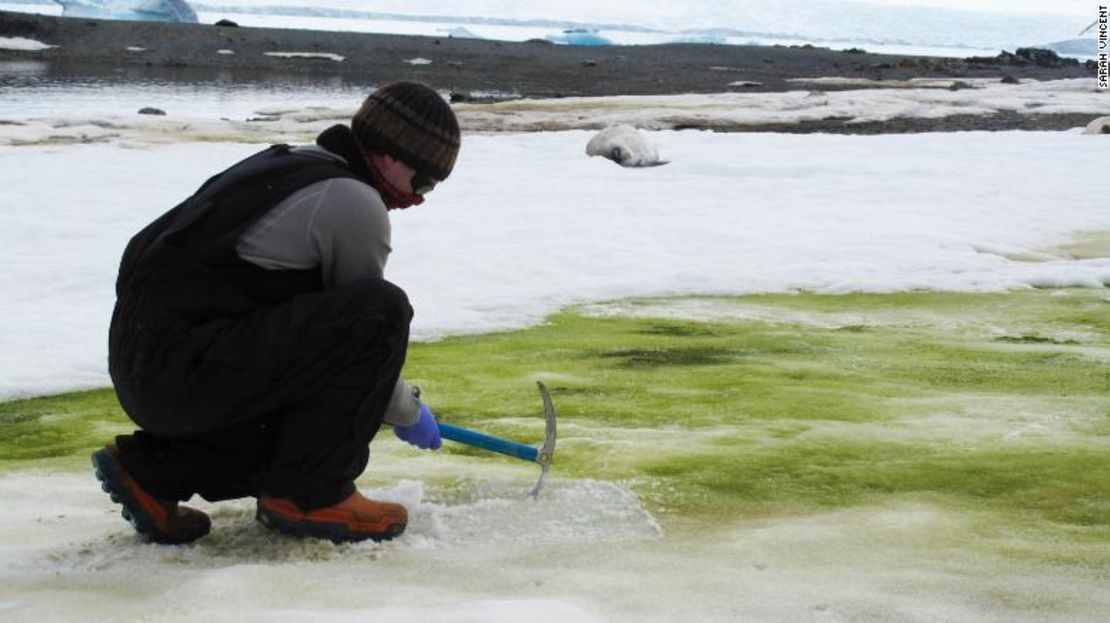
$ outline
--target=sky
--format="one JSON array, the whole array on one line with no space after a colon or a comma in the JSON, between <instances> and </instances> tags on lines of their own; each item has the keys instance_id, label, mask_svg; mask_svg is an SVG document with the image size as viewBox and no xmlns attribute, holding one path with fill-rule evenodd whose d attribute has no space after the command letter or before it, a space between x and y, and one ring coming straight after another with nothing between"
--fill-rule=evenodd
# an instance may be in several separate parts
<instances>
[{"instance_id":1,"label":"sky","mask_svg":"<svg viewBox=\"0 0 1110 623\"><path fill-rule=\"evenodd\" d=\"M868 3L895 6L916 6L963 11L971 11L994 12L1006 14L1040 14L1076 16L1095 19L1098 2L1091 0L930 0L867 0Z\"/></svg>"}]
</instances>

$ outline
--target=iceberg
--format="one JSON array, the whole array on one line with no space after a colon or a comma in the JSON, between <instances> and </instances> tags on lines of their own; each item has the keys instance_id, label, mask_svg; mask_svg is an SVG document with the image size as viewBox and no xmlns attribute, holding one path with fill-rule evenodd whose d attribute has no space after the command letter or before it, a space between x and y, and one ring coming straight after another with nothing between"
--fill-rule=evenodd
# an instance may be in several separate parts
<instances>
[{"instance_id":1,"label":"iceberg","mask_svg":"<svg viewBox=\"0 0 1110 623\"><path fill-rule=\"evenodd\" d=\"M1098 49L1097 40L1093 37L1087 38L1079 38L1053 42L1039 46L1039 47L1051 50L1063 56L1068 56L1083 59L1089 58L1093 59L1097 57Z\"/></svg>"},{"instance_id":2,"label":"iceberg","mask_svg":"<svg viewBox=\"0 0 1110 623\"><path fill-rule=\"evenodd\" d=\"M555 43L584 46L603 46L612 45L612 41L598 34L598 30L579 28L564 30L563 33L555 35L548 35L546 39Z\"/></svg>"},{"instance_id":3,"label":"iceberg","mask_svg":"<svg viewBox=\"0 0 1110 623\"><path fill-rule=\"evenodd\" d=\"M63 16L121 20L198 23L196 11L184 0L54 0L63 7Z\"/></svg>"}]
</instances>

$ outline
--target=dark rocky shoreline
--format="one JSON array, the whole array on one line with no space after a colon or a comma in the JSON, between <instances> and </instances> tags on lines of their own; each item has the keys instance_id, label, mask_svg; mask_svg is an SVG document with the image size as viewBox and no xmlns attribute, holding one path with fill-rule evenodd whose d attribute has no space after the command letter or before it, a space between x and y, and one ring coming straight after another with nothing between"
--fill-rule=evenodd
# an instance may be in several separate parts
<instances>
[{"instance_id":1,"label":"dark rocky shoreline","mask_svg":"<svg viewBox=\"0 0 1110 623\"><path fill-rule=\"evenodd\" d=\"M247 72L338 77L371 85L402 79L421 80L461 101L494 100L510 97L543 98L578 96L644 95L696 93L793 91L806 88L788 80L832 76L886 81L920 78L1060 79L1094 76L1094 70L1079 64L1049 66L1031 62L1000 62L996 59L963 59L872 54L861 50L835 51L817 47L747 46L700 44L583 47L537 42L503 42L475 39L120 21L53 17L0 11L0 37L24 37L57 47L35 52L0 50L0 62L34 60L75 71L182 69L193 75ZM838 131L860 133L978 129L1057 129L1085 124L1076 115L997 116L894 121L871 124L830 123L741 128L745 130L789 131ZM267 51L340 55L343 61L309 57L291 58L268 56ZM821 85L822 91L859 87ZM428 59L429 64L409 64L411 59Z\"/></svg>"}]
</instances>

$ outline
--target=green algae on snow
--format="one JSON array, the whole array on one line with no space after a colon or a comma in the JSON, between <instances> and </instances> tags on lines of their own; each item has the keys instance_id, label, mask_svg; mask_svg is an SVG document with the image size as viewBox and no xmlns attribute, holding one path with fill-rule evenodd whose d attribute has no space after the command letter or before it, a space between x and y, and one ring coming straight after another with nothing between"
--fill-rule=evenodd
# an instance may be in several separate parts
<instances>
[{"instance_id":1,"label":"green algae on snow","mask_svg":"<svg viewBox=\"0 0 1110 623\"><path fill-rule=\"evenodd\" d=\"M56 465L76 456L87 459L87 453L102 445L114 435L129 432L133 427L121 409L112 389L95 390L0 403L0 466L23 467L45 463Z\"/></svg>"},{"instance_id":2,"label":"green algae on snow","mask_svg":"<svg viewBox=\"0 0 1110 623\"><path fill-rule=\"evenodd\" d=\"M801 513L910 499L953 509L987 513L995 523L1051 532L1054 539L1099 544L1098 553L1078 548L1074 560L1110 562L1110 327L1110 297L1105 290L1074 289L981 294L923 293L826 295L792 294L623 301L569 309L530 329L413 344L405 371L443 420L527 442L542 438L542 416L532 380L541 379L550 387L559 413L560 437L554 477L624 479L642 494L653 512L680 522ZM128 425L109 389L0 404L0 455L10 467L86 454ZM449 444L445 462L476 452Z\"/></svg>"}]
</instances>

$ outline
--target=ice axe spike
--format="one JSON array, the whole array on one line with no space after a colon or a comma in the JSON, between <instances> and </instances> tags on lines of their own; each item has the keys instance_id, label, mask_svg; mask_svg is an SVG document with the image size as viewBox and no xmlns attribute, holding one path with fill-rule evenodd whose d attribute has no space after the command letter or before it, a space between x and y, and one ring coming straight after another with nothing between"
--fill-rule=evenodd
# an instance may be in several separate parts
<instances>
[{"instance_id":1,"label":"ice axe spike","mask_svg":"<svg viewBox=\"0 0 1110 623\"><path fill-rule=\"evenodd\" d=\"M465 428L441 422L439 424L439 430L442 438L537 463L541 466L540 478L529 494L533 499L538 499L553 460L556 440L556 416L550 395L546 387L540 380L536 382L543 402L546 422L546 437L544 443L538 448Z\"/></svg>"}]
</instances>

